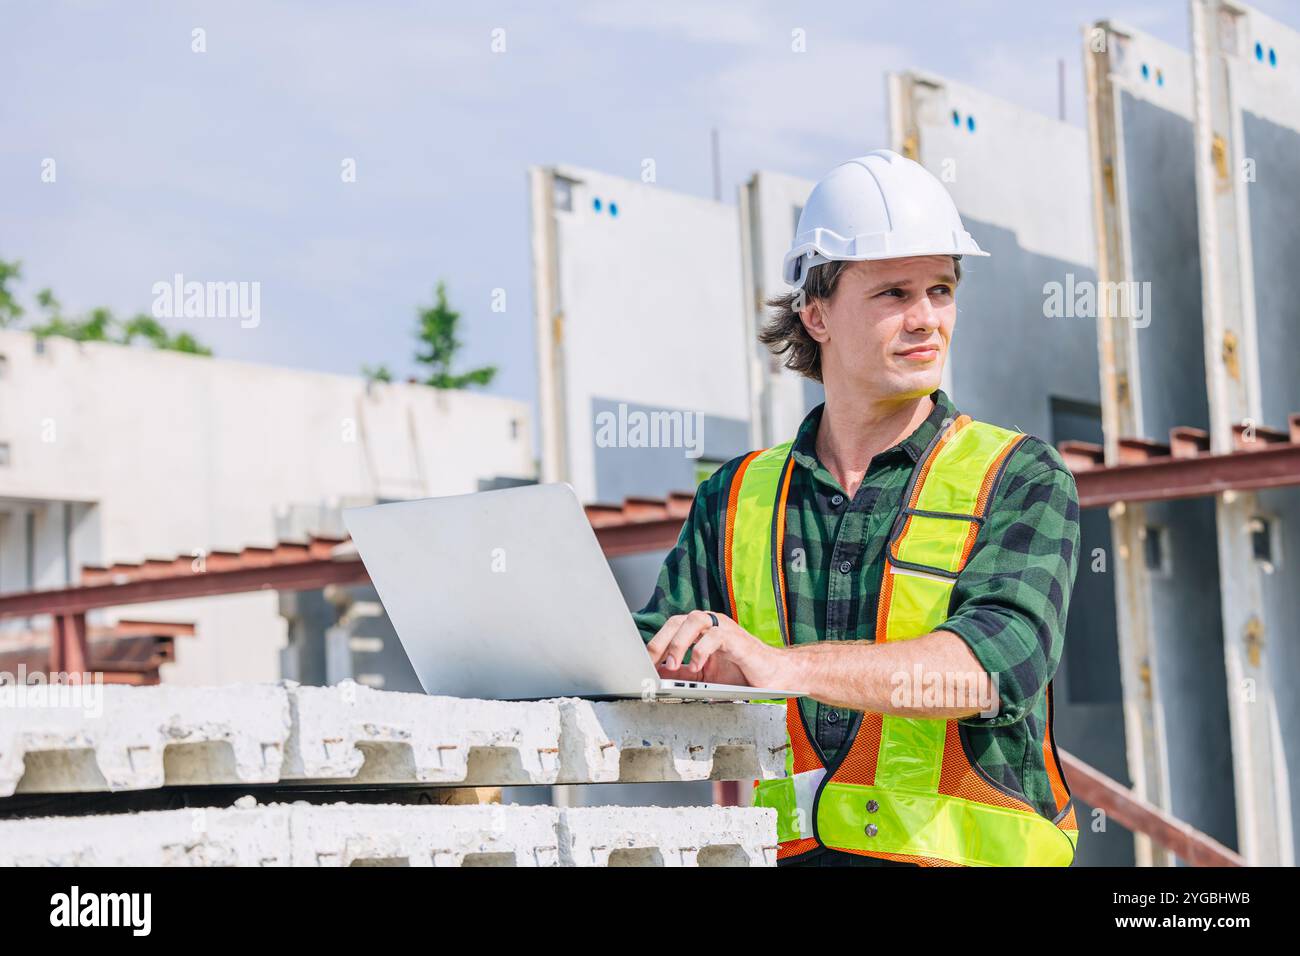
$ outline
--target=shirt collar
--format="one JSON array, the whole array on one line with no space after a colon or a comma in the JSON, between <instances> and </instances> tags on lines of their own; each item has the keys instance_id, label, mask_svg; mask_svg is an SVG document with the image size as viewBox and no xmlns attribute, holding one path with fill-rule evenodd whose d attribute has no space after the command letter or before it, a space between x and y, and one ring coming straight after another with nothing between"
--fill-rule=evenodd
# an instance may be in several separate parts
<instances>
[{"instance_id":1,"label":"shirt collar","mask_svg":"<svg viewBox=\"0 0 1300 956\"><path fill-rule=\"evenodd\" d=\"M956 408L942 389L936 389L929 397L934 401L934 408L924 421L907 437L876 457L906 455L915 465L946 419L955 419L958 415ZM816 456L815 443L825 406L823 402L807 414L800 426L792 446L792 455L797 463L804 467L814 471L822 466Z\"/></svg>"}]
</instances>

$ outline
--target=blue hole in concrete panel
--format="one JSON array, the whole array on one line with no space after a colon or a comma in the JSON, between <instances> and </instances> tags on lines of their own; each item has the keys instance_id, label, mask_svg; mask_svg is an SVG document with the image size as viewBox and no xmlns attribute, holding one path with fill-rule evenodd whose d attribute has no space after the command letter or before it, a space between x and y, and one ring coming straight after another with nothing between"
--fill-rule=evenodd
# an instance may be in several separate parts
<instances>
[{"instance_id":1,"label":"blue hole in concrete panel","mask_svg":"<svg viewBox=\"0 0 1300 956\"><path fill-rule=\"evenodd\" d=\"M1275 48L1270 47L1268 57L1270 66L1276 67L1277 63L1277 57L1276 53Z\"/></svg>"},{"instance_id":2,"label":"blue hole in concrete panel","mask_svg":"<svg viewBox=\"0 0 1300 956\"><path fill-rule=\"evenodd\" d=\"M1156 80L1158 86L1163 86L1163 74L1161 70L1157 69L1156 74Z\"/></svg>"},{"instance_id":3,"label":"blue hole in concrete panel","mask_svg":"<svg viewBox=\"0 0 1300 956\"><path fill-rule=\"evenodd\" d=\"M954 110L952 112L952 122L955 127L959 127L961 123L960 115L959 115L958 111Z\"/></svg>"},{"instance_id":4,"label":"blue hole in concrete panel","mask_svg":"<svg viewBox=\"0 0 1300 956\"><path fill-rule=\"evenodd\" d=\"M611 216L616 217L618 214L618 208L617 203L611 201L609 204L609 212Z\"/></svg>"},{"instance_id":5,"label":"blue hole in concrete panel","mask_svg":"<svg viewBox=\"0 0 1300 956\"><path fill-rule=\"evenodd\" d=\"M968 115L966 124L969 132L974 132L975 128L975 121L973 116Z\"/></svg>"},{"instance_id":6,"label":"blue hole in concrete panel","mask_svg":"<svg viewBox=\"0 0 1300 956\"><path fill-rule=\"evenodd\" d=\"M1143 63L1141 67L1141 74L1144 79L1149 79L1150 70L1147 64Z\"/></svg>"},{"instance_id":7,"label":"blue hole in concrete panel","mask_svg":"<svg viewBox=\"0 0 1300 956\"><path fill-rule=\"evenodd\" d=\"M1262 43L1257 41L1255 45L1255 53L1257 60L1262 62L1264 58L1264 55Z\"/></svg>"},{"instance_id":8,"label":"blue hole in concrete panel","mask_svg":"<svg viewBox=\"0 0 1300 956\"><path fill-rule=\"evenodd\" d=\"M599 197L593 198L593 208L596 212L600 212L602 209L602 203Z\"/></svg>"}]
</instances>

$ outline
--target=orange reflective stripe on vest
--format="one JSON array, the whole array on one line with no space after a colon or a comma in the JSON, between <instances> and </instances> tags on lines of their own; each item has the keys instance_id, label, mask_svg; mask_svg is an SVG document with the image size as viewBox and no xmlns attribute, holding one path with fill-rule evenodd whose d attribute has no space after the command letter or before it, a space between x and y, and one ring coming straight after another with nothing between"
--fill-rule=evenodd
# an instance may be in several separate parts
<instances>
[{"instance_id":1,"label":"orange reflective stripe on vest","mask_svg":"<svg viewBox=\"0 0 1300 956\"><path fill-rule=\"evenodd\" d=\"M755 804L777 810L780 860L792 858L824 846L854 854L933 865L1068 865L1073 859L1078 829L1052 737L1050 684L1047 693L1048 719L1042 749L1058 813L1052 821L1042 815L1024 797L992 781L971 758L962 725L956 720L914 718L871 712L860 714L838 761L829 768L807 728L797 699L786 702L788 743L785 778L755 782ZM902 510L889 539L875 627L876 643L917 638L937 628L947 618L952 589L972 551L1004 463L1025 435L960 416L937 434L914 471ZM793 464L788 443L748 456L734 475L729 493L722 556L732 616L750 632L776 647L790 640L782 555L786 501Z\"/></svg>"}]
</instances>

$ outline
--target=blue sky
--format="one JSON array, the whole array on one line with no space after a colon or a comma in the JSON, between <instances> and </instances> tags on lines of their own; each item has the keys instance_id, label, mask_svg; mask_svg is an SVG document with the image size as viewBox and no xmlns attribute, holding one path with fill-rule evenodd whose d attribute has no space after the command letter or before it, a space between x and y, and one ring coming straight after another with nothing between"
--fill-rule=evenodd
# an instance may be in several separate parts
<instances>
[{"instance_id":1,"label":"blue sky","mask_svg":"<svg viewBox=\"0 0 1300 956\"><path fill-rule=\"evenodd\" d=\"M485 3L405 2L20 2L3 0L0 39L0 258L24 261L23 299L50 285L71 311L106 304L122 315L149 310L152 284L181 272L187 279L260 281L262 322L253 330L222 319L178 320L224 357L345 373L386 361L399 376L410 373L415 308L443 277L464 317L465 362L502 367L492 391L532 402L534 389L526 167L563 161L636 178L643 158L654 158L661 188L711 195L710 128L720 129L724 200L757 168L816 177L837 162L885 142L884 73L908 67L933 71L1054 115L1058 56L1067 59L1067 120L1082 125L1081 26L1109 16L1188 48L1186 2L825 2L813 5L726 2ZM1295 21L1283 0L1255 4L1277 18ZM339 175L344 158L356 159L357 182L344 184ZM790 53L791 30L806 30L807 53ZM57 182L41 183L41 162L56 160ZM206 53L191 52L194 28L206 31ZM492 290L506 290L506 312L492 312ZM491 51L496 29L504 30L505 53Z\"/></svg>"}]
</instances>

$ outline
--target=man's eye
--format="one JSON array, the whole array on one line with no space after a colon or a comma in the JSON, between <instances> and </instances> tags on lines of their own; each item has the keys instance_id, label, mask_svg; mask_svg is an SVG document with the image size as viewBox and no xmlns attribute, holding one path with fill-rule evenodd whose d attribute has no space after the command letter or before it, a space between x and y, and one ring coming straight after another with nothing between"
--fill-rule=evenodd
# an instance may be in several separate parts
<instances>
[{"instance_id":1,"label":"man's eye","mask_svg":"<svg viewBox=\"0 0 1300 956\"><path fill-rule=\"evenodd\" d=\"M943 296L944 295L951 295L952 293L951 287L945 285L942 285L931 288L931 294Z\"/></svg>"},{"instance_id":2,"label":"man's eye","mask_svg":"<svg viewBox=\"0 0 1300 956\"><path fill-rule=\"evenodd\" d=\"M880 295L889 295L902 296L906 294L901 288L891 288L880 293Z\"/></svg>"}]
</instances>

